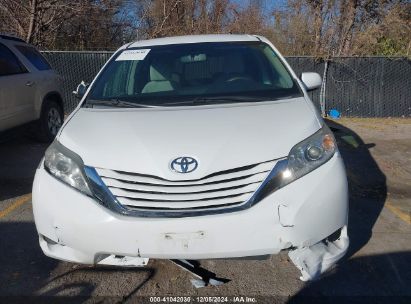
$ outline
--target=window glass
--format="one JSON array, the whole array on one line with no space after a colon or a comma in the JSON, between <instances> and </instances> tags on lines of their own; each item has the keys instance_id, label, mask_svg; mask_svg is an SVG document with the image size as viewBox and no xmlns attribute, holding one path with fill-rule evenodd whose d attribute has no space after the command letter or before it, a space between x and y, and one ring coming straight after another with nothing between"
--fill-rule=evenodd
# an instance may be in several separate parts
<instances>
[{"instance_id":1,"label":"window glass","mask_svg":"<svg viewBox=\"0 0 411 304\"><path fill-rule=\"evenodd\" d=\"M101 88L103 92L101 93L105 96L114 96L112 97L127 95L131 96L135 94L134 90L135 86L134 82L135 78L136 68L139 62L139 61L128 62L123 60L115 69L110 70L107 74L108 75L107 80Z\"/></svg>"},{"instance_id":2,"label":"window glass","mask_svg":"<svg viewBox=\"0 0 411 304\"><path fill-rule=\"evenodd\" d=\"M50 70L51 68L50 64L47 61L35 48L30 46L17 45L15 46L23 55L23 56L27 58L33 66L34 66L39 70Z\"/></svg>"},{"instance_id":3,"label":"window glass","mask_svg":"<svg viewBox=\"0 0 411 304\"><path fill-rule=\"evenodd\" d=\"M91 89L88 99L97 100L104 100L121 99L129 102L148 103L155 105L172 104L176 102L202 99L202 102L225 103L229 99L238 101L239 98L250 97L254 101L272 100L280 98L301 96L301 91L280 59L271 47L261 42L222 42L220 43L200 43L146 47L142 49L131 49L123 51L112 60L102 72Z\"/></svg>"},{"instance_id":4,"label":"window glass","mask_svg":"<svg viewBox=\"0 0 411 304\"><path fill-rule=\"evenodd\" d=\"M0 76L17 74L26 72L26 70L22 64L21 64L17 58L7 47L2 44L0 44Z\"/></svg>"}]
</instances>

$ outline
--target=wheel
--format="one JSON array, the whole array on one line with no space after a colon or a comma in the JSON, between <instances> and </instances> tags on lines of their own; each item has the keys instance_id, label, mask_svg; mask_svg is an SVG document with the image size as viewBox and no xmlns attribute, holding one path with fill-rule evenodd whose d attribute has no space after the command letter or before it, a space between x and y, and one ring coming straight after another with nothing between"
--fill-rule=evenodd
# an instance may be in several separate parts
<instances>
[{"instance_id":1,"label":"wheel","mask_svg":"<svg viewBox=\"0 0 411 304\"><path fill-rule=\"evenodd\" d=\"M62 125L64 119L64 115L62 107L54 100L46 100L43 106L39 122L39 131L37 135L38 139L43 142L49 142L53 141L59 130Z\"/></svg>"}]
</instances>

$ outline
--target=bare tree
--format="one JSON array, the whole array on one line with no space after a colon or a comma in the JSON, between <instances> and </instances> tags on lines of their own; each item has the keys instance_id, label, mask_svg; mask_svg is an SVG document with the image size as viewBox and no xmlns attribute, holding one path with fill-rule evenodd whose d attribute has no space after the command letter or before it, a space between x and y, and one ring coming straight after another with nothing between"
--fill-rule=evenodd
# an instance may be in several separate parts
<instances>
[{"instance_id":1,"label":"bare tree","mask_svg":"<svg viewBox=\"0 0 411 304\"><path fill-rule=\"evenodd\" d=\"M192 34L221 33L252 33L267 36L286 55L312 55L321 57L373 54L404 55L411 56L411 3L407 0L289 0L282 6L274 6L274 11L268 12L267 7L273 7L275 0L251 0L245 1L227 0L45 0L0 0L0 32L12 33L40 47L52 49L112 49L131 40L169 36Z\"/></svg>"},{"instance_id":2,"label":"bare tree","mask_svg":"<svg viewBox=\"0 0 411 304\"><path fill-rule=\"evenodd\" d=\"M45 43L50 37L49 33L53 33L57 26L70 16L69 12L67 10L67 1L57 0L29 0L25 1L21 0L1 0L0 8L0 12L3 18L4 23L1 31L10 32L19 36L26 40L27 42L34 43L41 45Z\"/></svg>"}]
</instances>

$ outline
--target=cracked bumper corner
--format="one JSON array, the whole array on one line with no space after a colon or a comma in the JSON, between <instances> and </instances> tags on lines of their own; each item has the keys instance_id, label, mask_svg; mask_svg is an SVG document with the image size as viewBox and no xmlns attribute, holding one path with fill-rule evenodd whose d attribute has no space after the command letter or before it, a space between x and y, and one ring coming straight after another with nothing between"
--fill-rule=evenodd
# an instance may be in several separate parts
<instances>
[{"instance_id":1,"label":"cracked bumper corner","mask_svg":"<svg viewBox=\"0 0 411 304\"><path fill-rule=\"evenodd\" d=\"M339 238L334 241L323 240L311 246L299 248L290 251L289 254L290 259L301 272L301 277L299 278L303 281L308 281L317 279L322 274L325 272L345 255L349 246L349 238L347 232L347 226L344 226L341 230Z\"/></svg>"}]
</instances>

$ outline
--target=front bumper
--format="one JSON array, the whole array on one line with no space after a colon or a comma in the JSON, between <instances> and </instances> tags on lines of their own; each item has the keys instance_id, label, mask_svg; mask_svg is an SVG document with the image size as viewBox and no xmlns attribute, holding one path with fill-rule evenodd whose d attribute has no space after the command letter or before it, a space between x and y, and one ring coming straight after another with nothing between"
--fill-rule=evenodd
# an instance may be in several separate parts
<instances>
[{"instance_id":1,"label":"front bumper","mask_svg":"<svg viewBox=\"0 0 411 304\"><path fill-rule=\"evenodd\" d=\"M46 172L42 165L37 170L33 187L33 212L42 250L47 256L76 263L95 264L111 255L133 257L169 259L199 259L240 257L273 254L287 248L305 248L316 244L347 224L348 194L346 176L341 157L338 153L325 164L305 176L278 190L247 210L230 213L184 218L143 218L124 216L112 212L90 198L59 181Z\"/></svg>"}]
</instances>

